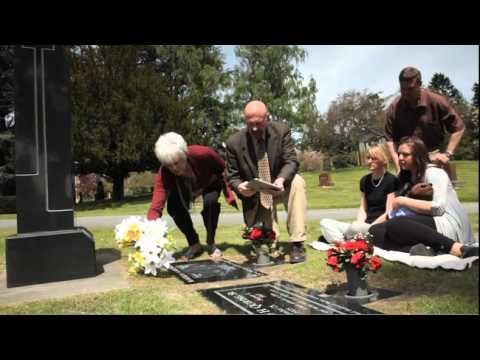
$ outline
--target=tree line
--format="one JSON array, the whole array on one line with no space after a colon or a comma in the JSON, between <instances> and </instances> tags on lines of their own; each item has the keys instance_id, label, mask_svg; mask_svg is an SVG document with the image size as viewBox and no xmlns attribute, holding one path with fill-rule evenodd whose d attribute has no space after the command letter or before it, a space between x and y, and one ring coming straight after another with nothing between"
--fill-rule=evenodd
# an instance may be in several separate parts
<instances>
[{"instance_id":1,"label":"tree line","mask_svg":"<svg viewBox=\"0 0 480 360\"><path fill-rule=\"evenodd\" d=\"M96 173L108 176L113 180L113 200L123 199L123 185L130 172L153 171L158 170L158 161L153 154L153 146L160 133L171 131L181 133L189 143L202 144L220 148L222 142L243 123L242 111L246 102L257 98L268 104L271 120L288 122L294 133L299 148L318 151L342 159L355 151L359 142L383 137L384 112L387 100L381 93L353 90L341 94L331 103L326 114L320 114L315 104L317 91L315 79L303 79L298 67L308 55L301 46L275 45L242 45L234 48L238 63L233 69L226 69L224 56L219 47L211 45L97 45L77 45L66 48L71 68L71 82L74 156L77 171L83 174ZM466 122L467 130L456 158L478 159L478 82L474 86L475 98L468 102L444 74L437 73L430 79L429 88L449 97ZM0 119L13 110L12 46L0 46ZM12 152L7 149L5 136L0 141L0 175L12 170ZM9 132L0 125L0 135Z\"/></svg>"}]
</instances>

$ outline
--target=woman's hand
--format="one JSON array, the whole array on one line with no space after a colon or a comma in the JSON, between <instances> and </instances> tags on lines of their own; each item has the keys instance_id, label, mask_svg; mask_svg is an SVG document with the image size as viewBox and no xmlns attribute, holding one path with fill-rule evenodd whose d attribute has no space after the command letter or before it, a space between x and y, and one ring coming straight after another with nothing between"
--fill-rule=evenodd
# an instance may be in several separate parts
<instances>
[{"instance_id":1,"label":"woman's hand","mask_svg":"<svg viewBox=\"0 0 480 360\"><path fill-rule=\"evenodd\" d=\"M397 196L399 197L395 197L392 201L392 210L393 210L397 209L401 207L405 207L406 206L405 201L408 198L403 196Z\"/></svg>"}]
</instances>

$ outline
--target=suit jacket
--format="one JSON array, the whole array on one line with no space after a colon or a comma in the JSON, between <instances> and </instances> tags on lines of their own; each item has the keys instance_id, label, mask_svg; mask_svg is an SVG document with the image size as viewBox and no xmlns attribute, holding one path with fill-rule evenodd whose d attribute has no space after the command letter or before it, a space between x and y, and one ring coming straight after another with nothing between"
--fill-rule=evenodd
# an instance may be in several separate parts
<instances>
[{"instance_id":1,"label":"suit jacket","mask_svg":"<svg viewBox=\"0 0 480 360\"><path fill-rule=\"evenodd\" d=\"M197 145L190 145L187 150L187 159L195 173L198 186L205 191L212 190L223 190L226 200L228 204L236 207L235 199L230 187L227 183L225 169L225 162L215 150L209 147ZM151 204L146 217L150 220L154 220L162 216L162 213L170 191L175 187L175 175L170 172L165 166L161 166L155 178L155 185Z\"/></svg>"},{"instance_id":2,"label":"suit jacket","mask_svg":"<svg viewBox=\"0 0 480 360\"><path fill-rule=\"evenodd\" d=\"M249 198L243 197L238 191L238 186L241 182L252 180L258 176L257 158L253 141L255 140L245 128L230 137L226 142L227 150L227 177L229 182L237 196L242 200L244 219L247 226L254 226L258 210L260 197L258 193ZM272 182L279 177L285 178L285 188L291 182L298 170L299 166L290 130L285 123L275 122L269 122L266 131L266 144Z\"/></svg>"}]
</instances>

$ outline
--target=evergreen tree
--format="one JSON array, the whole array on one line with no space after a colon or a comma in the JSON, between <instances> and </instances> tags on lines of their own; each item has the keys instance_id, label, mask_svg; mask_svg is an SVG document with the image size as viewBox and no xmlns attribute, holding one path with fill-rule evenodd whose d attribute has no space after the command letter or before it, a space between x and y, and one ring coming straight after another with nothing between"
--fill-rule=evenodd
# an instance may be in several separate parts
<instances>
[{"instance_id":1,"label":"evergreen tree","mask_svg":"<svg viewBox=\"0 0 480 360\"><path fill-rule=\"evenodd\" d=\"M165 83L167 93L172 106L168 112L169 120L165 122L162 132L173 131L182 134L188 143L192 143L217 146L223 137L222 135L229 126L227 114L231 106L225 101L223 95L230 83L229 75L223 71L224 61L219 48L212 45L163 45L156 46L157 62L157 72Z\"/></svg>"},{"instance_id":2,"label":"evergreen tree","mask_svg":"<svg viewBox=\"0 0 480 360\"><path fill-rule=\"evenodd\" d=\"M311 78L307 86L303 86L303 79L297 67L299 63L304 61L307 55L305 50L298 46L280 45L240 45L235 50L235 54L240 60L240 64L236 66L233 72L233 94L231 94L235 108L233 113L237 122L242 122L242 111L247 102L254 100L261 100L267 105L272 121L287 121L293 130L302 131L308 119L312 121L317 117L317 111L315 103L316 85L315 80Z\"/></svg>"},{"instance_id":3,"label":"evergreen tree","mask_svg":"<svg viewBox=\"0 0 480 360\"><path fill-rule=\"evenodd\" d=\"M441 73L435 73L432 78L429 84L429 89L447 98L464 122L465 126L465 131L460 144L454 157L459 160L467 160L478 159L478 112L475 111L475 84L473 88L474 94L473 105L468 103L458 89L453 85L448 76ZM445 148L448 142L448 138L447 136L442 147Z\"/></svg>"},{"instance_id":4,"label":"evergreen tree","mask_svg":"<svg viewBox=\"0 0 480 360\"><path fill-rule=\"evenodd\" d=\"M78 162L80 173L87 174L93 172L109 175L113 181L113 200L119 200L123 198L124 191L123 186L125 178L133 171L154 170L159 165L153 153L153 145L164 125L165 119L164 110L169 108L162 79L156 74L154 62L148 56L154 53L154 49L143 46L105 46L76 46L71 50L72 70L72 100L74 159Z\"/></svg>"},{"instance_id":5,"label":"evergreen tree","mask_svg":"<svg viewBox=\"0 0 480 360\"><path fill-rule=\"evenodd\" d=\"M478 110L479 106L479 86L478 82L477 82L473 84L472 90L474 94L472 100L472 105L476 107Z\"/></svg>"},{"instance_id":6,"label":"evergreen tree","mask_svg":"<svg viewBox=\"0 0 480 360\"><path fill-rule=\"evenodd\" d=\"M14 81L13 77L14 73L13 63L14 47L9 45L0 45L0 195L15 195L15 180L14 135L13 129L6 129L5 116L14 111Z\"/></svg>"},{"instance_id":7,"label":"evergreen tree","mask_svg":"<svg viewBox=\"0 0 480 360\"><path fill-rule=\"evenodd\" d=\"M437 93L446 97L455 105L461 104L466 102L461 93L451 82L448 76L441 73L434 73L430 82L428 86L429 89Z\"/></svg>"}]
</instances>

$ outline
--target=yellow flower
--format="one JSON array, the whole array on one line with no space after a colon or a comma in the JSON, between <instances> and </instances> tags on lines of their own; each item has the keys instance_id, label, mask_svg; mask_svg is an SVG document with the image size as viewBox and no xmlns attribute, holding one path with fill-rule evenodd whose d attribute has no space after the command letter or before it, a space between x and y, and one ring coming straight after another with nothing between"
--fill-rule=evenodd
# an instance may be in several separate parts
<instances>
[{"instance_id":1,"label":"yellow flower","mask_svg":"<svg viewBox=\"0 0 480 360\"><path fill-rule=\"evenodd\" d=\"M135 252L132 257L133 261L139 265L140 266L144 266L145 264L145 257L139 252Z\"/></svg>"},{"instance_id":2,"label":"yellow flower","mask_svg":"<svg viewBox=\"0 0 480 360\"><path fill-rule=\"evenodd\" d=\"M133 223L126 233L124 241L128 244L132 244L136 241L140 239L141 234L141 230L138 225L139 224Z\"/></svg>"},{"instance_id":3,"label":"yellow flower","mask_svg":"<svg viewBox=\"0 0 480 360\"><path fill-rule=\"evenodd\" d=\"M128 268L128 274L132 276L137 275L140 269L139 268L135 266L132 266Z\"/></svg>"}]
</instances>

